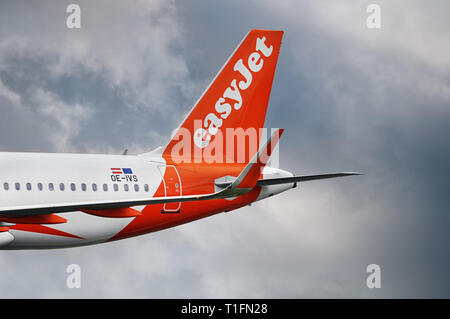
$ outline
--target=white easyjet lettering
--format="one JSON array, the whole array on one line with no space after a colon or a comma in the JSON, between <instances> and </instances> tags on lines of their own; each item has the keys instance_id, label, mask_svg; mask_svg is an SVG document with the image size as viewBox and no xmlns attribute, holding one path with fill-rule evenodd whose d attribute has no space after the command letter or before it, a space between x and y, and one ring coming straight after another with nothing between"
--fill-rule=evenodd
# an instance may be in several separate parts
<instances>
[{"instance_id":1,"label":"white easyjet lettering","mask_svg":"<svg viewBox=\"0 0 450 319\"><path fill-rule=\"evenodd\" d=\"M236 83L237 81L234 79L233 79L230 85L225 91L223 95L224 98L227 98L237 102L235 103L234 103L233 107L235 110L239 110L241 108L242 104L242 97Z\"/></svg>"},{"instance_id":2,"label":"white easyjet lettering","mask_svg":"<svg viewBox=\"0 0 450 319\"><path fill-rule=\"evenodd\" d=\"M244 64L243 59L239 59L235 64L233 70L240 73L244 80L239 81L235 79L232 80L229 87L225 90L222 97L219 97L215 105L214 109L217 114L211 112L206 115L203 121L203 127L198 128L194 133L193 140L195 145L200 148L206 148L209 144L213 136L217 134L218 131L223 124L223 122L231 113L233 109L238 110L242 107L243 103L241 92L249 88L253 80L252 72L255 73L259 72L263 68L264 61L262 56L267 57L271 56L273 49L272 44L269 48L265 43L266 37L256 38L256 44L255 51L250 54L248 58L248 69ZM232 106L226 99L233 101Z\"/></svg>"},{"instance_id":3,"label":"white easyjet lettering","mask_svg":"<svg viewBox=\"0 0 450 319\"><path fill-rule=\"evenodd\" d=\"M263 65L263 61L262 59L260 60L260 54L256 52L254 52L249 56L248 63L249 67L252 72L259 72L261 69ZM258 64L258 60L261 61Z\"/></svg>"},{"instance_id":4,"label":"white easyjet lettering","mask_svg":"<svg viewBox=\"0 0 450 319\"><path fill-rule=\"evenodd\" d=\"M266 38L264 37L260 38L257 38L256 45L256 50L261 52L265 57L269 57L272 54L273 48L271 45L270 48L265 45L265 42Z\"/></svg>"},{"instance_id":5,"label":"white easyjet lettering","mask_svg":"<svg viewBox=\"0 0 450 319\"><path fill-rule=\"evenodd\" d=\"M244 81L240 81L239 84L239 88L242 90L246 90L250 85L252 81L252 75L251 73L245 66L242 59L238 60L234 67L234 71L236 71L240 72L245 79L245 83Z\"/></svg>"}]
</instances>

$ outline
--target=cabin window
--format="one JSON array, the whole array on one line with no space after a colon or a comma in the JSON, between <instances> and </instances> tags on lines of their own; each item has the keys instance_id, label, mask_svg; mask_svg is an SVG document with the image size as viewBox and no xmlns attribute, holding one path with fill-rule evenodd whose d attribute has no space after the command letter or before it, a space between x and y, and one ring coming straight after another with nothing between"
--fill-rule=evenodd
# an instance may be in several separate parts
<instances>
[{"instance_id":1,"label":"cabin window","mask_svg":"<svg viewBox=\"0 0 450 319\"><path fill-rule=\"evenodd\" d=\"M49 183L48 186L49 190L52 191L54 190L54 184L53 183Z\"/></svg>"},{"instance_id":2,"label":"cabin window","mask_svg":"<svg viewBox=\"0 0 450 319\"><path fill-rule=\"evenodd\" d=\"M94 192L97 191L97 184L95 183L92 184L92 189Z\"/></svg>"},{"instance_id":3,"label":"cabin window","mask_svg":"<svg viewBox=\"0 0 450 319\"><path fill-rule=\"evenodd\" d=\"M70 186L71 190L74 191L76 190L76 187L74 183L71 183Z\"/></svg>"},{"instance_id":4,"label":"cabin window","mask_svg":"<svg viewBox=\"0 0 450 319\"><path fill-rule=\"evenodd\" d=\"M119 189L119 188L118 184L113 184L113 188L115 192L116 190L116 193Z\"/></svg>"},{"instance_id":5,"label":"cabin window","mask_svg":"<svg viewBox=\"0 0 450 319\"><path fill-rule=\"evenodd\" d=\"M137 184L134 185L134 189L137 193L139 190L139 185Z\"/></svg>"},{"instance_id":6,"label":"cabin window","mask_svg":"<svg viewBox=\"0 0 450 319\"><path fill-rule=\"evenodd\" d=\"M103 189L104 191L108 191L108 185L107 184L103 184Z\"/></svg>"},{"instance_id":7,"label":"cabin window","mask_svg":"<svg viewBox=\"0 0 450 319\"><path fill-rule=\"evenodd\" d=\"M64 191L65 189L65 187L64 183L60 183L59 187L61 191Z\"/></svg>"},{"instance_id":8,"label":"cabin window","mask_svg":"<svg viewBox=\"0 0 450 319\"><path fill-rule=\"evenodd\" d=\"M82 183L81 186L82 191L86 191L87 189L87 187L85 183Z\"/></svg>"},{"instance_id":9,"label":"cabin window","mask_svg":"<svg viewBox=\"0 0 450 319\"><path fill-rule=\"evenodd\" d=\"M15 188L16 190L20 190L20 183L15 183Z\"/></svg>"},{"instance_id":10,"label":"cabin window","mask_svg":"<svg viewBox=\"0 0 450 319\"><path fill-rule=\"evenodd\" d=\"M42 191L43 189L43 184L39 182L37 185L39 191Z\"/></svg>"},{"instance_id":11,"label":"cabin window","mask_svg":"<svg viewBox=\"0 0 450 319\"><path fill-rule=\"evenodd\" d=\"M124 184L124 189L127 193L129 190L129 185L128 184Z\"/></svg>"},{"instance_id":12,"label":"cabin window","mask_svg":"<svg viewBox=\"0 0 450 319\"><path fill-rule=\"evenodd\" d=\"M145 184L144 187L145 192L149 192L149 188L148 184Z\"/></svg>"},{"instance_id":13,"label":"cabin window","mask_svg":"<svg viewBox=\"0 0 450 319\"><path fill-rule=\"evenodd\" d=\"M31 191L32 188L31 183L26 183L26 189L29 191Z\"/></svg>"},{"instance_id":14,"label":"cabin window","mask_svg":"<svg viewBox=\"0 0 450 319\"><path fill-rule=\"evenodd\" d=\"M4 190L8 191L9 189L9 184L6 182L3 184Z\"/></svg>"}]
</instances>

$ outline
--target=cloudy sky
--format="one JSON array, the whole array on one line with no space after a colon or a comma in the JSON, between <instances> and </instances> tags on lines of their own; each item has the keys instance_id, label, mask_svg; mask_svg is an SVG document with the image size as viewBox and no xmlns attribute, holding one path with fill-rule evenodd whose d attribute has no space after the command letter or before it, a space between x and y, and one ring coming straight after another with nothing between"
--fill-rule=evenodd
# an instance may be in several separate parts
<instances>
[{"instance_id":1,"label":"cloudy sky","mask_svg":"<svg viewBox=\"0 0 450 319\"><path fill-rule=\"evenodd\" d=\"M374 298L385 297L450 297L450 231L450 38L449 2L445 1L379 0L259 1L76 1L81 7L81 29L71 30L66 27L68 1L14 1L0 0L0 151L80 152L117 154L128 148L132 154L148 151L164 143L242 38L252 28L285 30L265 126L286 128L280 147L280 166L299 175L338 171L362 171L365 176L305 183L296 189L237 211L218 215L168 230L103 245L50 251L0 251L0 297L61 298L72 297L179 298L338 297ZM82 273L82 289L66 288L66 266L73 263L80 264ZM366 266L373 263L381 266L381 289L368 289L366 285ZM368 29L366 8L372 2L381 6L381 29Z\"/></svg>"}]
</instances>

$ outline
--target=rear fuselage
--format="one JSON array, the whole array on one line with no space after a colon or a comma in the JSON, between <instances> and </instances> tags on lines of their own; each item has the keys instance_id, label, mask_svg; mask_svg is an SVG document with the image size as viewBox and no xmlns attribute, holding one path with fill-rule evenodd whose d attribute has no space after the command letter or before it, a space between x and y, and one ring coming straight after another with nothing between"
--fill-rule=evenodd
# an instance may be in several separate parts
<instances>
[{"instance_id":1,"label":"rear fuselage","mask_svg":"<svg viewBox=\"0 0 450 319\"><path fill-rule=\"evenodd\" d=\"M24 207L57 206L95 201L148 199L154 197L205 194L213 192L217 189L215 181L223 176L235 176L242 168L242 164L228 164L204 166L186 164L168 165L160 154L143 156L71 154L33 153L0 153L0 206L3 210ZM65 212L57 215L64 217L67 221L59 224L27 224L2 222L0 236L0 249L56 248L86 245L125 238L163 229L222 212L239 208L255 201L292 188L292 184L256 187L246 194L232 199L218 199L196 202L171 203L132 207L143 214L136 217L107 217L99 216L82 211ZM266 178L292 176L289 172L267 167L261 177Z\"/></svg>"}]
</instances>

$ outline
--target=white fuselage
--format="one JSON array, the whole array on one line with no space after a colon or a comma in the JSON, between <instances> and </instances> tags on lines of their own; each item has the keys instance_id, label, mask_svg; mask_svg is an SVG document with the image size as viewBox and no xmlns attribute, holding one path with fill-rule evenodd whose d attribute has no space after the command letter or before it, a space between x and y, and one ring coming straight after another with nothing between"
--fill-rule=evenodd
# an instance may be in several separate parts
<instances>
[{"instance_id":1,"label":"white fuselage","mask_svg":"<svg viewBox=\"0 0 450 319\"><path fill-rule=\"evenodd\" d=\"M0 207L17 207L35 205L58 205L71 203L95 201L101 198L102 200L143 199L151 197L162 181L162 177L160 169L164 170L165 162L161 157L152 158L141 156L107 155L72 154L32 153L0 153ZM112 168L127 168L131 169L131 174L114 174Z\"/></svg>"}]
</instances>

